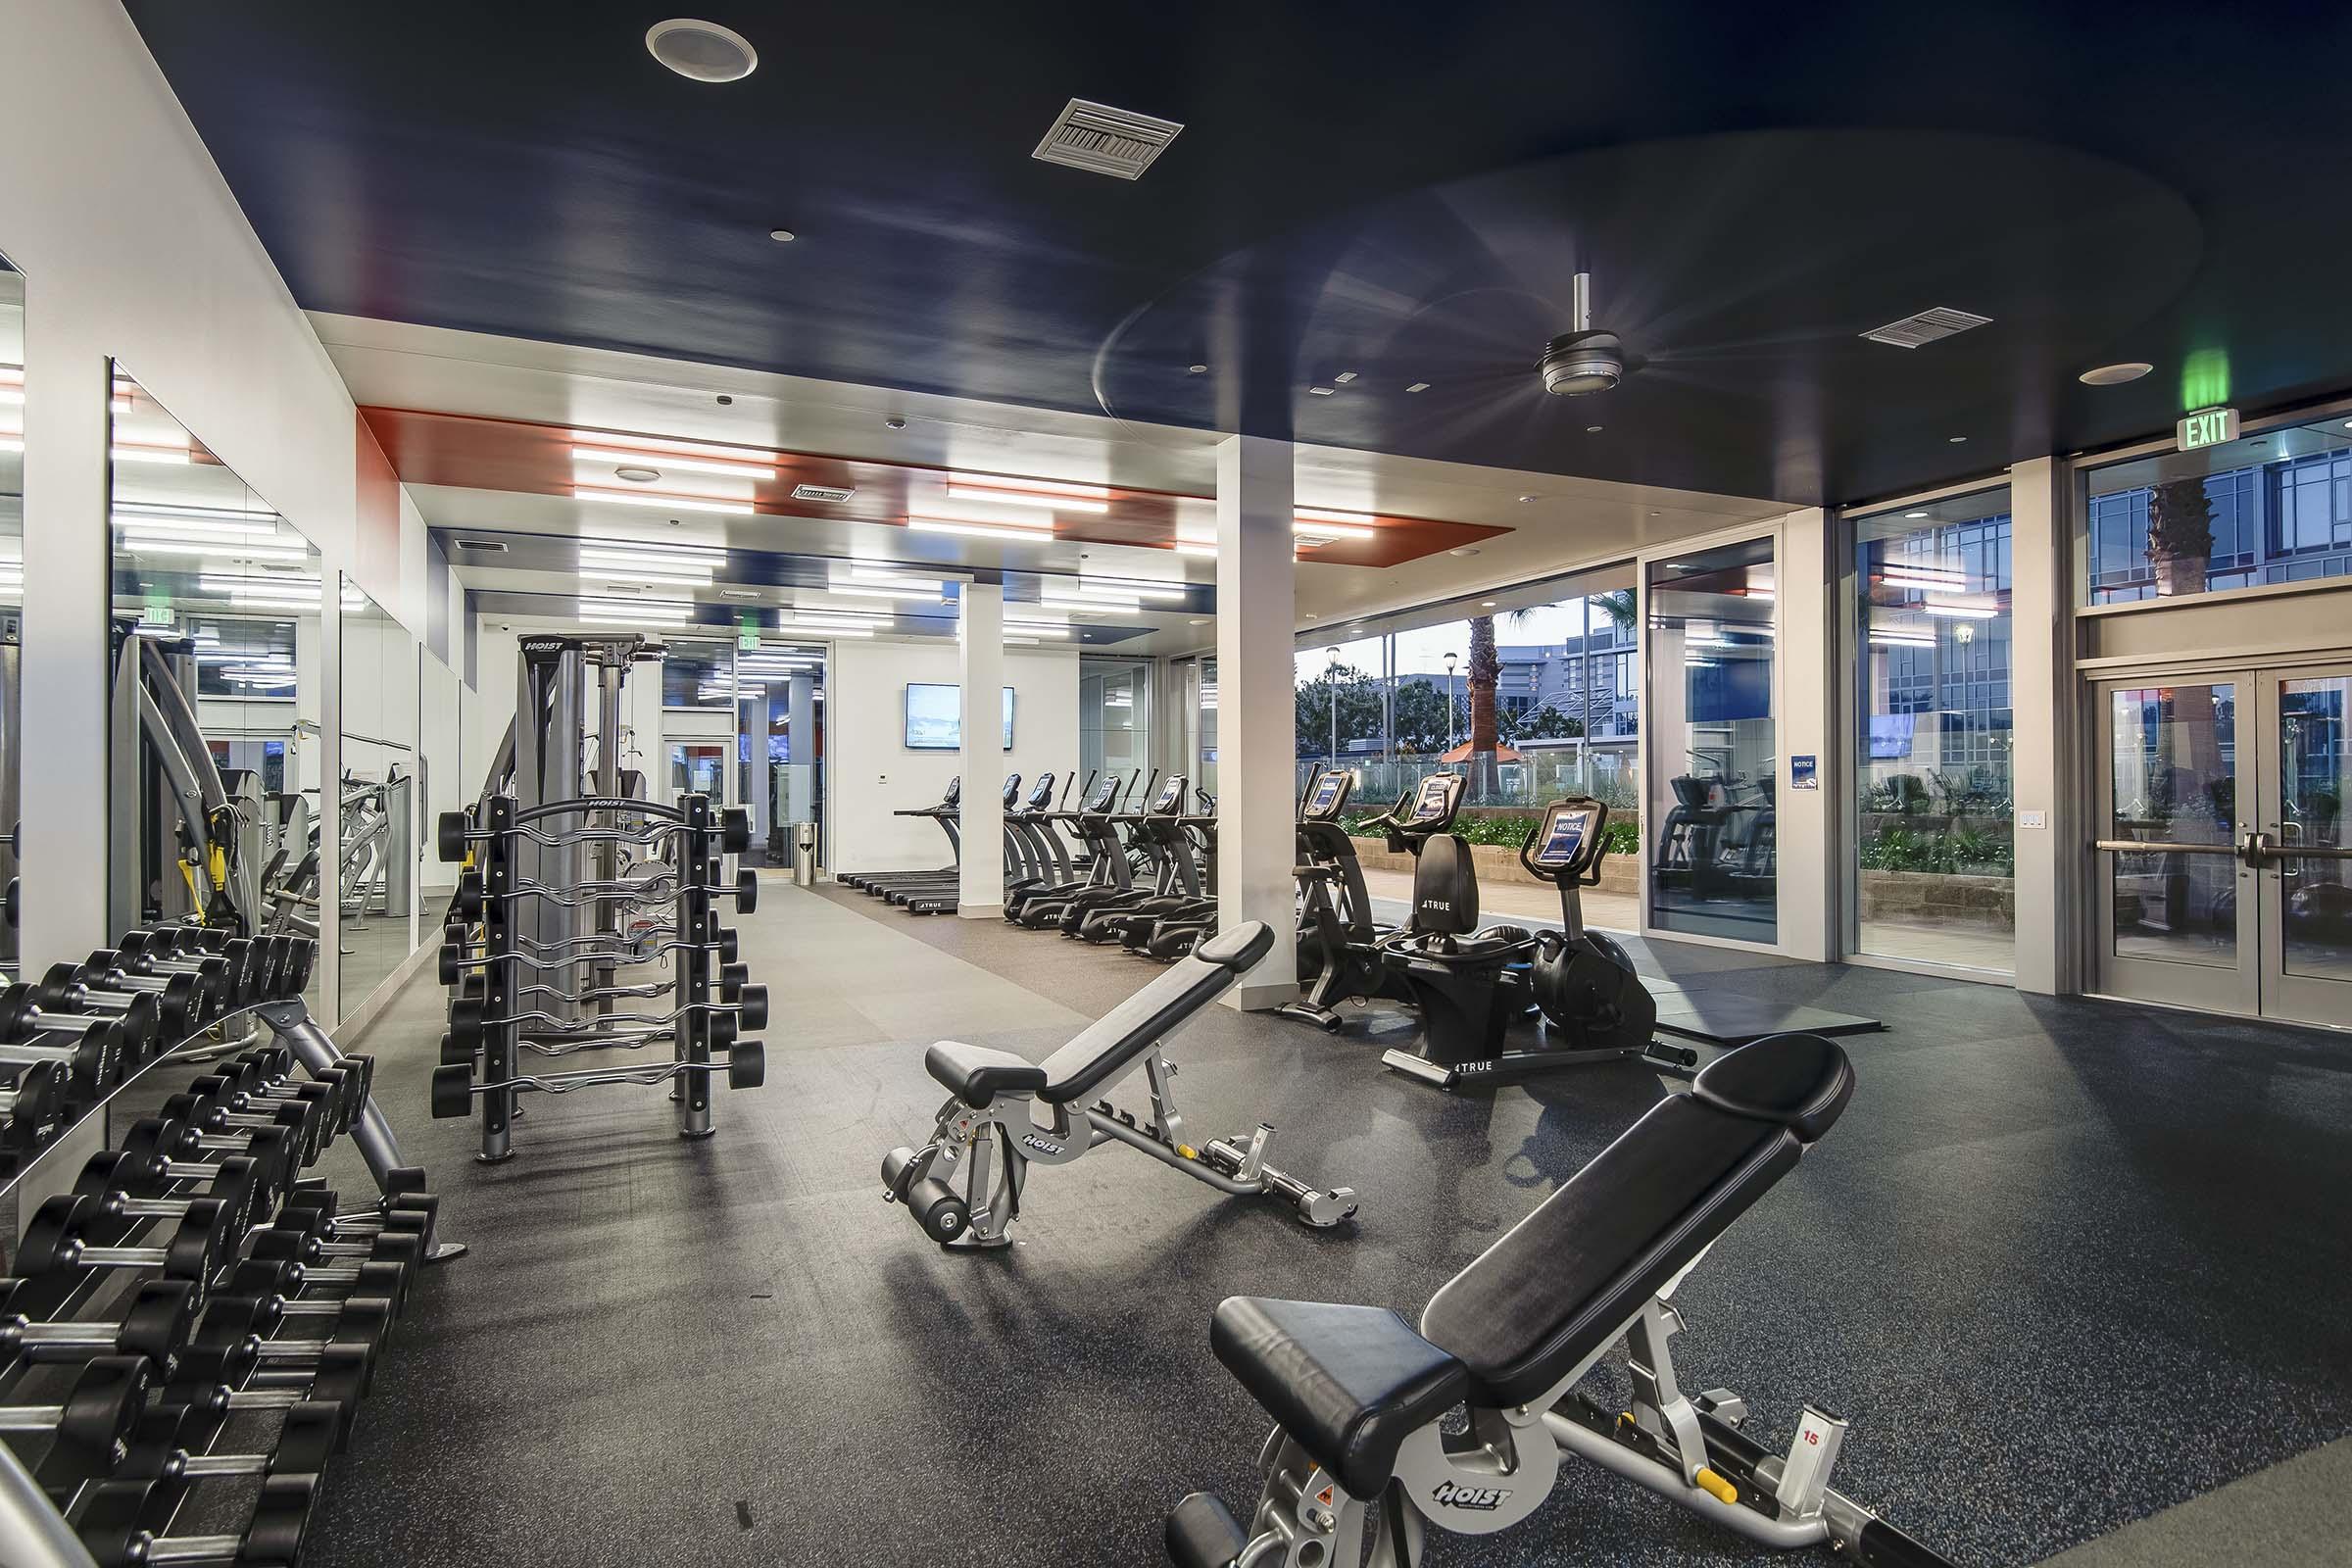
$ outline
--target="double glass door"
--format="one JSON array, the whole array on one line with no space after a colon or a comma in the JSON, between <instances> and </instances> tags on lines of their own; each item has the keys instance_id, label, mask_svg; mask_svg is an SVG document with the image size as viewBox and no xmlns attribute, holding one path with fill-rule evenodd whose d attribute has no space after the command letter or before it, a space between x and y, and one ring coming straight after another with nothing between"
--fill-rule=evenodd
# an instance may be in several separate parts
<instances>
[{"instance_id":1,"label":"double glass door","mask_svg":"<svg viewBox=\"0 0 2352 1568\"><path fill-rule=\"evenodd\" d=\"M2352 859L2343 817L2352 790L2352 665L2219 671L2190 678L2124 679L2099 686L2101 819L2095 844L2101 920L2098 989L2111 995L2352 1029Z\"/></svg>"}]
</instances>

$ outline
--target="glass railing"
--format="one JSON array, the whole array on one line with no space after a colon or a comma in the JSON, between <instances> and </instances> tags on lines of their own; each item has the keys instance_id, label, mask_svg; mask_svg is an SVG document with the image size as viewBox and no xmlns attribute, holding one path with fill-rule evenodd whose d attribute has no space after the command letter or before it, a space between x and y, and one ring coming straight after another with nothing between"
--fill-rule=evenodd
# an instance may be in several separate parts
<instances>
[{"instance_id":1,"label":"glass railing","mask_svg":"<svg viewBox=\"0 0 2352 1568\"><path fill-rule=\"evenodd\" d=\"M1564 796L1590 796L1603 801L1614 812L1632 814L1639 797L1636 755L1631 749L1592 750L1577 748L1528 754L1522 760L1497 762L1491 784L1483 788L1475 770L1462 763L1443 763L1432 758L1342 761L1355 776L1350 812L1378 813L1431 773L1469 772L1473 781L1465 806L1536 808ZM1322 760L1304 758L1298 762L1296 794L1302 794Z\"/></svg>"}]
</instances>

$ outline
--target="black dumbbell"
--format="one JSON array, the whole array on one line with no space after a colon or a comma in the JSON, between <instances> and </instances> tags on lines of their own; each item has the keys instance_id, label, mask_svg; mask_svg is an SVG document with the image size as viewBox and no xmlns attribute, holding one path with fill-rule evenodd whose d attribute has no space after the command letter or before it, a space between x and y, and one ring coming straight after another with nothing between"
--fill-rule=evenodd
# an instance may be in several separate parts
<instances>
[{"instance_id":1,"label":"black dumbbell","mask_svg":"<svg viewBox=\"0 0 2352 1568\"><path fill-rule=\"evenodd\" d=\"M370 1261L393 1261L410 1268L421 1260L422 1241L416 1231L383 1231L372 1236L338 1239L327 1229L326 1217L315 1209L288 1208L280 1213L273 1224L252 1232L252 1256L265 1259L297 1261L305 1264Z\"/></svg>"},{"instance_id":2,"label":"black dumbbell","mask_svg":"<svg viewBox=\"0 0 2352 1568\"><path fill-rule=\"evenodd\" d=\"M56 1063L31 1063L18 1068L12 1082L0 1090L0 1156L32 1153L45 1147L58 1131L68 1108L68 1075Z\"/></svg>"},{"instance_id":3,"label":"black dumbbell","mask_svg":"<svg viewBox=\"0 0 2352 1568\"><path fill-rule=\"evenodd\" d=\"M319 1321L333 1318L355 1304L373 1298L388 1302L395 1316L405 1302L410 1271L402 1265L389 1262L309 1265L284 1259L245 1258L228 1271L221 1294L280 1298L285 1317Z\"/></svg>"},{"instance_id":4,"label":"black dumbbell","mask_svg":"<svg viewBox=\"0 0 2352 1568\"><path fill-rule=\"evenodd\" d=\"M389 1304L379 1300L357 1312L348 1310L331 1321L332 1339L270 1339L263 1336L280 1325L284 1316L273 1298L217 1297L205 1309L178 1359L180 1370L172 1387L224 1387L241 1392L295 1391L353 1409L371 1380L374 1351L389 1327Z\"/></svg>"},{"instance_id":5,"label":"black dumbbell","mask_svg":"<svg viewBox=\"0 0 2352 1568\"><path fill-rule=\"evenodd\" d=\"M38 1005L63 1011L99 1013L119 1017L149 1034L160 1046L177 1043L197 1028L192 1012L197 1003L194 981L185 981L177 991L115 990L104 987L102 974L86 965L53 963L39 982L33 984L32 994Z\"/></svg>"},{"instance_id":6,"label":"black dumbbell","mask_svg":"<svg viewBox=\"0 0 2352 1568\"><path fill-rule=\"evenodd\" d=\"M191 1568L197 1564L254 1565L258 1568L292 1568L300 1555L318 1487L316 1476L278 1474L263 1481L248 1527L240 1533L198 1537L158 1536L147 1521L172 1512L184 1488L178 1483L144 1481L112 1482L95 1488L74 1528L98 1568Z\"/></svg>"},{"instance_id":7,"label":"black dumbbell","mask_svg":"<svg viewBox=\"0 0 2352 1568\"><path fill-rule=\"evenodd\" d=\"M113 1218L105 1201L86 1195L60 1195L44 1200L29 1223L13 1265L20 1275L29 1277L67 1270L132 1269L160 1271L166 1278L192 1281L200 1288L235 1250L238 1237L233 1206L216 1198L173 1201L185 1203L168 1241L162 1247L90 1245L84 1232Z\"/></svg>"},{"instance_id":8,"label":"black dumbbell","mask_svg":"<svg viewBox=\"0 0 2352 1568\"><path fill-rule=\"evenodd\" d=\"M116 1194L130 1201L178 1200L183 1198L210 1198L242 1202L239 1232L275 1213L284 1195L275 1165L266 1166L248 1156L230 1155L217 1162L181 1162L107 1150L86 1160L74 1188L74 1193L105 1199ZM190 1193L172 1194L174 1183L202 1183L202 1188ZM123 1217L176 1217L124 1208Z\"/></svg>"},{"instance_id":9,"label":"black dumbbell","mask_svg":"<svg viewBox=\"0 0 2352 1568\"><path fill-rule=\"evenodd\" d=\"M348 1128L356 1107L358 1075L329 1069L325 1079L307 1081L270 1078L253 1064L219 1063L223 1068L190 1081L188 1094L217 1096L245 1113L258 1114L285 1104L313 1104L326 1123L321 1142L329 1142Z\"/></svg>"},{"instance_id":10,"label":"black dumbbell","mask_svg":"<svg viewBox=\"0 0 2352 1568\"><path fill-rule=\"evenodd\" d=\"M217 984L208 977L185 974L136 976L115 966L107 950L100 950L80 965L53 964L41 984L62 995L66 987L78 987L89 1010L127 1011L132 996L153 995L161 1010L164 1037L177 1042L209 1026L219 1014Z\"/></svg>"},{"instance_id":11,"label":"black dumbbell","mask_svg":"<svg viewBox=\"0 0 2352 1568\"><path fill-rule=\"evenodd\" d=\"M116 1022L98 1019L76 1029L0 1043L0 1068L48 1062L60 1066L67 1075L67 1099L74 1105L86 1104L104 1096L120 1078L122 1031Z\"/></svg>"},{"instance_id":12,"label":"black dumbbell","mask_svg":"<svg viewBox=\"0 0 2352 1568\"><path fill-rule=\"evenodd\" d=\"M310 1400L288 1407L270 1453L226 1454L208 1451L216 1428L181 1406L149 1410L127 1441L125 1455L114 1472L116 1480L180 1483L213 1478L320 1475L338 1449L345 1427L345 1413L327 1401Z\"/></svg>"},{"instance_id":13,"label":"black dumbbell","mask_svg":"<svg viewBox=\"0 0 2352 1568\"><path fill-rule=\"evenodd\" d=\"M193 1331L199 1298L197 1286L187 1281L164 1280L143 1282L115 1321L37 1320L10 1309L14 1297L24 1292L25 1281L0 1281L0 1367L17 1358L27 1362L85 1361L97 1356L123 1355L143 1357L168 1375L174 1356Z\"/></svg>"},{"instance_id":14,"label":"black dumbbell","mask_svg":"<svg viewBox=\"0 0 2352 1568\"><path fill-rule=\"evenodd\" d=\"M124 967L135 973L154 974L188 973L220 975L225 1004L233 1009L260 997L264 953L249 939L233 936L214 947L186 943L168 931L127 932L117 948ZM194 933L198 927L173 928Z\"/></svg>"},{"instance_id":15,"label":"black dumbbell","mask_svg":"<svg viewBox=\"0 0 2352 1568\"><path fill-rule=\"evenodd\" d=\"M0 1040L26 1040L42 1032L79 1034L97 1024L115 1024L126 1069L145 1062L161 1042L160 1004L150 996L122 1009L92 1009L87 1005L86 993L81 997L60 999L62 1005L42 1002L40 986L19 983L0 991Z\"/></svg>"},{"instance_id":16,"label":"black dumbbell","mask_svg":"<svg viewBox=\"0 0 2352 1568\"><path fill-rule=\"evenodd\" d=\"M145 1358L133 1355L103 1355L90 1359L59 1404L0 1405L0 1434L50 1435L64 1450L72 1468L87 1473L105 1473L121 1460L125 1444L145 1410L156 1386L155 1367Z\"/></svg>"},{"instance_id":17,"label":"black dumbbell","mask_svg":"<svg viewBox=\"0 0 2352 1568\"><path fill-rule=\"evenodd\" d=\"M183 1093L169 1098L159 1109L166 1118L187 1120L205 1134L231 1134L280 1126L298 1140L301 1164L315 1162L321 1149L331 1140L323 1107L316 1102L278 1103L266 1107L250 1105L236 1098L214 1091Z\"/></svg>"},{"instance_id":18,"label":"black dumbbell","mask_svg":"<svg viewBox=\"0 0 2352 1568\"><path fill-rule=\"evenodd\" d=\"M334 1191L323 1187L302 1187L287 1197L283 1207L288 1214L314 1214L318 1216L318 1228L325 1239L340 1241L368 1240L385 1234L413 1235L419 1238L424 1255L431 1255L439 1198L427 1192L393 1193L374 1205L348 1212L341 1211Z\"/></svg>"},{"instance_id":19,"label":"black dumbbell","mask_svg":"<svg viewBox=\"0 0 2352 1568\"><path fill-rule=\"evenodd\" d=\"M133 1123L122 1138L122 1158L142 1164L161 1162L169 1171L186 1168L209 1172L214 1166L198 1157L205 1154L249 1158L255 1165L257 1183L274 1194L284 1194L292 1185L300 1166L300 1139L286 1128L272 1127L225 1135L206 1135L189 1122L152 1116Z\"/></svg>"},{"instance_id":20,"label":"black dumbbell","mask_svg":"<svg viewBox=\"0 0 2352 1568\"><path fill-rule=\"evenodd\" d=\"M205 954L182 958L160 956L137 949L94 949L86 961L93 966L101 966L130 982L166 982L176 976L190 976L209 991L214 1018L239 1004L232 966L224 956Z\"/></svg>"}]
</instances>

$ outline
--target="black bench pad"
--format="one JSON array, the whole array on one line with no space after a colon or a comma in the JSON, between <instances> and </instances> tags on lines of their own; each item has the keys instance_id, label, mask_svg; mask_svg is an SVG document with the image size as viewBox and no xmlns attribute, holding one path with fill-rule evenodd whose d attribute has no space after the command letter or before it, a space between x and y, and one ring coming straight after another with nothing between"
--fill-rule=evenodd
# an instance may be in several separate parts
<instances>
[{"instance_id":1,"label":"black bench pad","mask_svg":"<svg viewBox=\"0 0 2352 1568\"><path fill-rule=\"evenodd\" d=\"M1011 1053L946 1040L928 1048L924 1061L930 1076L974 1107L986 1107L997 1094L1036 1093L1049 1083L1046 1070Z\"/></svg>"},{"instance_id":2,"label":"black bench pad","mask_svg":"<svg viewBox=\"0 0 2352 1568\"><path fill-rule=\"evenodd\" d=\"M1394 1312L1383 1308L1236 1297L1219 1303L1212 1321L1211 1344L1215 1354L1285 1431L1354 1497L1371 1501L1387 1487L1404 1438L1461 1400L1469 1377L1460 1362L1425 1340Z\"/></svg>"}]
</instances>

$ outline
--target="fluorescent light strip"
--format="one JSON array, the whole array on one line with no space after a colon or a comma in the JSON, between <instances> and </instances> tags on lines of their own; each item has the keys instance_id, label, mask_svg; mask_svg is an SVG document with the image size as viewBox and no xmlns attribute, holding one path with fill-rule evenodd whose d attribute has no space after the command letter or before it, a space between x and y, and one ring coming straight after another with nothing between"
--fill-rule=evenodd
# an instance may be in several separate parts
<instances>
[{"instance_id":1,"label":"fluorescent light strip","mask_svg":"<svg viewBox=\"0 0 2352 1568\"><path fill-rule=\"evenodd\" d=\"M1368 526L1374 522L1377 514L1365 513L1312 508L1294 508L1294 518L1300 521L1332 523Z\"/></svg>"},{"instance_id":2,"label":"fluorescent light strip","mask_svg":"<svg viewBox=\"0 0 2352 1568\"><path fill-rule=\"evenodd\" d=\"M1124 597L1164 600L1180 600L1188 596L1189 588L1186 584L1161 581L1085 576L1079 579L1079 588L1083 591L1108 592Z\"/></svg>"},{"instance_id":3,"label":"fluorescent light strip","mask_svg":"<svg viewBox=\"0 0 2352 1568\"><path fill-rule=\"evenodd\" d=\"M185 503L121 501L114 504L110 512L118 519L127 516L211 519L232 522L260 522L275 526L280 514L269 509L212 507Z\"/></svg>"},{"instance_id":4,"label":"fluorescent light strip","mask_svg":"<svg viewBox=\"0 0 2352 1568\"><path fill-rule=\"evenodd\" d=\"M576 602L579 617L590 620L608 620L668 625L684 624L691 618L693 607L656 603L620 602L583 599Z\"/></svg>"},{"instance_id":5,"label":"fluorescent light strip","mask_svg":"<svg viewBox=\"0 0 2352 1568\"><path fill-rule=\"evenodd\" d=\"M1978 620L1996 618L2000 612L1998 607L1977 603L1944 601L1929 598L1920 607L1927 614L1943 617Z\"/></svg>"},{"instance_id":6,"label":"fluorescent light strip","mask_svg":"<svg viewBox=\"0 0 2352 1568\"><path fill-rule=\"evenodd\" d=\"M998 525L962 522L925 517L908 516L906 526L912 531L952 534L1034 543L1052 541L1054 537L1051 523L1041 528L1022 525Z\"/></svg>"},{"instance_id":7,"label":"fluorescent light strip","mask_svg":"<svg viewBox=\"0 0 2352 1568\"><path fill-rule=\"evenodd\" d=\"M1023 491L998 490L958 483L951 483L945 487L945 493L951 500L1002 504L1029 504L1048 507L1056 512L1103 514L1109 510L1106 502L1062 498Z\"/></svg>"},{"instance_id":8,"label":"fluorescent light strip","mask_svg":"<svg viewBox=\"0 0 2352 1568\"><path fill-rule=\"evenodd\" d=\"M184 540L137 535L125 536L123 546L133 555L181 555L212 558L222 561L237 561L300 563L309 559L310 551L303 547L271 545L253 545L224 541Z\"/></svg>"},{"instance_id":9,"label":"fluorescent light strip","mask_svg":"<svg viewBox=\"0 0 2352 1568\"><path fill-rule=\"evenodd\" d=\"M852 580L891 585L907 583L930 584L941 583L943 579L917 573L911 574L906 569L866 565L851 565L846 573Z\"/></svg>"},{"instance_id":10,"label":"fluorescent light strip","mask_svg":"<svg viewBox=\"0 0 2352 1568\"><path fill-rule=\"evenodd\" d=\"M994 475L965 471L950 471L947 476L949 486L964 486L978 489L1031 494L1076 501L1108 502L1114 493L1108 486L1022 477Z\"/></svg>"},{"instance_id":11,"label":"fluorescent light strip","mask_svg":"<svg viewBox=\"0 0 2352 1568\"><path fill-rule=\"evenodd\" d=\"M874 628L847 625L835 626L781 619L773 629L788 633L800 633L817 637L849 637L869 638L874 635Z\"/></svg>"},{"instance_id":12,"label":"fluorescent light strip","mask_svg":"<svg viewBox=\"0 0 2352 1568\"><path fill-rule=\"evenodd\" d=\"M1008 633L1018 632L1023 639L1032 640L1040 638L1067 639L1073 635L1073 629L1067 626L1054 626L1037 623L1006 622L1004 629ZM1004 641L1014 641L1014 637L1006 635Z\"/></svg>"},{"instance_id":13,"label":"fluorescent light strip","mask_svg":"<svg viewBox=\"0 0 2352 1568\"><path fill-rule=\"evenodd\" d=\"M907 516L910 522L918 518L933 521L956 522L1006 528L1023 528L1040 532L1050 532L1057 525L1053 514L1029 509L1008 508L1003 511L961 511L925 504L909 511Z\"/></svg>"},{"instance_id":14,"label":"fluorescent light strip","mask_svg":"<svg viewBox=\"0 0 2352 1568\"><path fill-rule=\"evenodd\" d=\"M126 532L149 532L180 537L216 537L227 539L274 539L279 531L275 520L267 521L187 516L149 516L142 514L126 515L117 511L112 517L115 526Z\"/></svg>"},{"instance_id":15,"label":"fluorescent light strip","mask_svg":"<svg viewBox=\"0 0 2352 1568\"><path fill-rule=\"evenodd\" d=\"M576 446L623 452L632 459L660 456L686 455L742 463L774 465L774 457L757 455L757 449L664 437L654 437L622 432L603 432L574 428L566 431L566 438Z\"/></svg>"},{"instance_id":16,"label":"fluorescent light strip","mask_svg":"<svg viewBox=\"0 0 2352 1568\"><path fill-rule=\"evenodd\" d=\"M608 547L586 546L578 551L581 564L631 569L651 569L694 573L706 578L711 577L722 563L716 559L621 550Z\"/></svg>"},{"instance_id":17,"label":"fluorescent light strip","mask_svg":"<svg viewBox=\"0 0 2352 1568\"><path fill-rule=\"evenodd\" d=\"M633 451L603 447L574 447L570 455L574 464L622 466L649 466L732 477L745 477L773 480L778 472L773 462L720 460L655 451Z\"/></svg>"},{"instance_id":18,"label":"fluorescent light strip","mask_svg":"<svg viewBox=\"0 0 2352 1568\"><path fill-rule=\"evenodd\" d=\"M1868 640L1876 645L1932 648L1936 644L1933 634L1917 634L1873 630L1868 633Z\"/></svg>"},{"instance_id":19,"label":"fluorescent light strip","mask_svg":"<svg viewBox=\"0 0 2352 1568\"><path fill-rule=\"evenodd\" d=\"M659 510L682 511L740 515L754 514L755 509L750 503L711 498L608 491L575 485L572 489L573 500Z\"/></svg>"},{"instance_id":20,"label":"fluorescent light strip","mask_svg":"<svg viewBox=\"0 0 2352 1568\"><path fill-rule=\"evenodd\" d=\"M915 600L941 604L947 603L941 589L893 588L855 584L835 584L823 591L837 595L876 598L888 600Z\"/></svg>"},{"instance_id":21,"label":"fluorescent light strip","mask_svg":"<svg viewBox=\"0 0 2352 1568\"><path fill-rule=\"evenodd\" d=\"M184 449L146 448L117 445L110 449L110 456L114 461L174 466L190 466L193 460L190 453Z\"/></svg>"},{"instance_id":22,"label":"fluorescent light strip","mask_svg":"<svg viewBox=\"0 0 2352 1568\"><path fill-rule=\"evenodd\" d=\"M729 553L724 545L704 545L663 540L581 536L575 542L581 550L629 555L634 558L660 558L682 562L723 564Z\"/></svg>"},{"instance_id":23,"label":"fluorescent light strip","mask_svg":"<svg viewBox=\"0 0 2352 1568\"><path fill-rule=\"evenodd\" d=\"M1371 539L1378 530L1368 526L1317 522L1298 521L1294 523L1294 532L1301 538L1324 542L1340 539Z\"/></svg>"}]
</instances>

